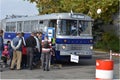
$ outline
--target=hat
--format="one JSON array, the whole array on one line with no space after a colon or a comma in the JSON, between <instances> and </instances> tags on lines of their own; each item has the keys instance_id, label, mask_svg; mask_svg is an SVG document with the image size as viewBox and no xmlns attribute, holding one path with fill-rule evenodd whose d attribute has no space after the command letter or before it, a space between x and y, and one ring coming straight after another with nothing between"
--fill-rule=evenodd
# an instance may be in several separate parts
<instances>
[{"instance_id":1,"label":"hat","mask_svg":"<svg viewBox=\"0 0 120 80\"><path fill-rule=\"evenodd\" d=\"M0 33L3 33L3 30L0 29Z\"/></svg>"},{"instance_id":2,"label":"hat","mask_svg":"<svg viewBox=\"0 0 120 80\"><path fill-rule=\"evenodd\" d=\"M8 49L8 46L4 46L5 49Z\"/></svg>"},{"instance_id":3,"label":"hat","mask_svg":"<svg viewBox=\"0 0 120 80\"><path fill-rule=\"evenodd\" d=\"M16 32L16 36L17 35L21 34L21 32Z\"/></svg>"}]
</instances>

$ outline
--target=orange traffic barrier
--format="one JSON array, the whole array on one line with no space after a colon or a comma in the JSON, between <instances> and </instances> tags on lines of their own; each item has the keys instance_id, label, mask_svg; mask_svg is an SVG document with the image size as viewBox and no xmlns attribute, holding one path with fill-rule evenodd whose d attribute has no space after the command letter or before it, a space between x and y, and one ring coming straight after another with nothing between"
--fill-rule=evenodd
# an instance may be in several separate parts
<instances>
[{"instance_id":1,"label":"orange traffic barrier","mask_svg":"<svg viewBox=\"0 0 120 80\"><path fill-rule=\"evenodd\" d=\"M114 64L113 60L109 60L107 59L105 60L96 60L96 80L112 80L113 78L113 64Z\"/></svg>"}]
</instances>

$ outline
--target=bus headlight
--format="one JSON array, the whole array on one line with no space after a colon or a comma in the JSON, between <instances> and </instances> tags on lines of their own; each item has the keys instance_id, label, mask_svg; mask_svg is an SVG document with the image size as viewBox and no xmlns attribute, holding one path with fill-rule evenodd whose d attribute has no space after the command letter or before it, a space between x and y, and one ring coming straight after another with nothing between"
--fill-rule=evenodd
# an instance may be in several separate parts
<instances>
[{"instance_id":1,"label":"bus headlight","mask_svg":"<svg viewBox=\"0 0 120 80\"><path fill-rule=\"evenodd\" d=\"M93 46L90 46L91 51L93 48Z\"/></svg>"},{"instance_id":2,"label":"bus headlight","mask_svg":"<svg viewBox=\"0 0 120 80\"><path fill-rule=\"evenodd\" d=\"M67 47L64 45L63 44L62 49L65 49Z\"/></svg>"}]
</instances>

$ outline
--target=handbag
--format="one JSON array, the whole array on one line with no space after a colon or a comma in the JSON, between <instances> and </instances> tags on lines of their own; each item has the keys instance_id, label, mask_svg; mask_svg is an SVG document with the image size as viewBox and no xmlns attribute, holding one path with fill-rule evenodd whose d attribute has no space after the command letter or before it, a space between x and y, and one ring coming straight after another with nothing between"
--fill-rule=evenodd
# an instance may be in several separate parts
<instances>
[{"instance_id":1,"label":"handbag","mask_svg":"<svg viewBox=\"0 0 120 80\"><path fill-rule=\"evenodd\" d=\"M22 54L25 55L27 54L27 48L24 46L22 46Z\"/></svg>"}]
</instances>

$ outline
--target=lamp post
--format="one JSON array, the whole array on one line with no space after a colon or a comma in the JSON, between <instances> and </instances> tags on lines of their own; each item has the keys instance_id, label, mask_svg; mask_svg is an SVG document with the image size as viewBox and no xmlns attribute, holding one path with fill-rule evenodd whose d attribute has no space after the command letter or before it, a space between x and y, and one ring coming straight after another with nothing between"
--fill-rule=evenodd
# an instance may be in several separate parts
<instances>
[{"instance_id":1,"label":"lamp post","mask_svg":"<svg viewBox=\"0 0 120 80\"><path fill-rule=\"evenodd\" d=\"M102 21L101 23L102 19L101 21L101 15L102 11L99 7L96 12L98 16L96 20L97 22L96 21L97 25L97 29L98 27L96 34L95 33L97 40L98 42L101 38L101 34L102 36L101 31L101 25Z\"/></svg>"},{"instance_id":2,"label":"lamp post","mask_svg":"<svg viewBox=\"0 0 120 80\"><path fill-rule=\"evenodd\" d=\"M100 14L102 12L101 9L97 9L97 14Z\"/></svg>"}]
</instances>

